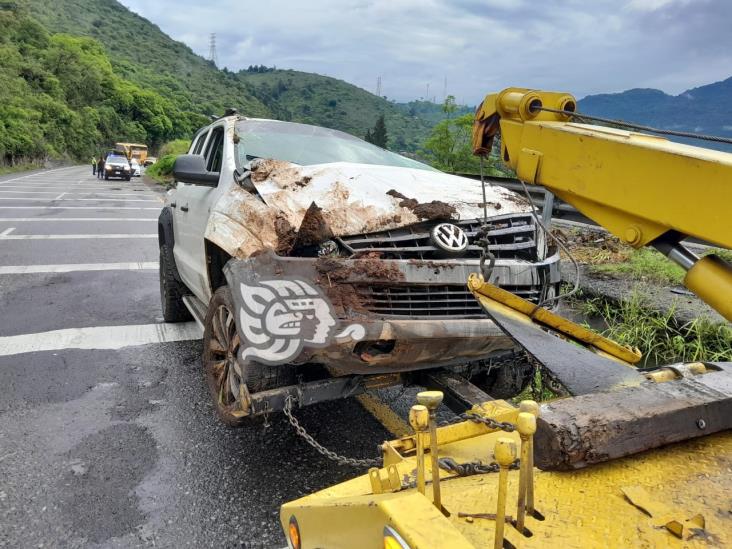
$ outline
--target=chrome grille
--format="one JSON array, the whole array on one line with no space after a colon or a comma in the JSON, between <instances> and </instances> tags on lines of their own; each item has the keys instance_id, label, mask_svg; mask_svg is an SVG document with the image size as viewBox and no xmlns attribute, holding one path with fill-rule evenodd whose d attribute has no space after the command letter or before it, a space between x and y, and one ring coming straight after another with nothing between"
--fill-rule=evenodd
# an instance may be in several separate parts
<instances>
[{"instance_id":1,"label":"chrome grille","mask_svg":"<svg viewBox=\"0 0 732 549\"><path fill-rule=\"evenodd\" d=\"M391 286L381 285L359 286L358 290L363 299L364 305L371 313L393 316L399 316L415 318L445 317L476 318L484 317L485 313L475 298L465 285L455 284L447 285L397 285ZM539 286L501 286L506 290L535 303L539 302L541 291Z\"/></svg>"},{"instance_id":2,"label":"chrome grille","mask_svg":"<svg viewBox=\"0 0 732 549\"><path fill-rule=\"evenodd\" d=\"M441 221L432 221L395 229L366 234L342 237L340 241L352 254L379 253L383 259L419 259L424 260L445 258L441 251L433 245L430 239L430 230ZM523 214L507 214L490 218L487 223L488 229L489 249L497 259L512 259L537 260L537 227L530 212ZM469 240L468 250L461 257L479 259L482 249L477 243L477 234L483 224L482 220L448 221L459 226L466 232Z\"/></svg>"}]
</instances>

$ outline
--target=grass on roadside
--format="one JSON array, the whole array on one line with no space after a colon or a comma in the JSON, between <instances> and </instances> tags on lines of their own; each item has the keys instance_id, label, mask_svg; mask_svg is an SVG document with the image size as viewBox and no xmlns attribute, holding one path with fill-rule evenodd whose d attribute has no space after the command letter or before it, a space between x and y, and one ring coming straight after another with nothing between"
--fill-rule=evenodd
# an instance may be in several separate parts
<instances>
[{"instance_id":1,"label":"grass on roadside","mask_svg":"<svg viewBox=\"0 0 732 549\"><path fill-rule=\"evenodd\" d=\"M649 248L641 248L630 253L624 261L613 263L603 263L591 265L590 271L594 273L598 273L627 276L636 279L643 279L653 282L664 284L681 284L685 273L683 269L658 252Z\"/></svg>"},{"instance_id":2,"label":"grass on roadside","mask_svg":"<svg viewBox=\"0 0 732 549\"><path fill-rule=\"evenodd\" d=\"M39 169L43 168L45 166L41 163L22 163L12 166L0 166L0 175L4 175Z\"/></svg>"},{"instance_id":3,"label":"grass on roadside","mask_svg":"<svg viewBox=\"0 0 732 549\"><path fill-rule=\"evenodd\" d=\"M673 309L662 313L654 309L634 290L627 299L617 302L602 298L592 298L579 302L578 306L583 315L601 317L608 326L603 335L624 345L639 348L643 353L642 365L651 365L685 361L732 361L732 328L727 322L716 322L704 317L682 324L675 321Z\"/></svg>"},{"instance_id":4,"label":"grass on roadside","mask_svg":"<svg viewBox=\"0 0 732 549\"><path fill-rule=\"evenodd\" d=\"M605 262L603 255L603 251L599 250L595 260L590 262L590 272L620 276L662 284L681 285L685 276L685 272L681 267L674 263L659 252L650 248L644 247L630 252L623 257L618 258L614 261ZM724 249L710 249L702 255L714 254L726 261L732 263L732 251Z\"/></svg>"}]
</instances>

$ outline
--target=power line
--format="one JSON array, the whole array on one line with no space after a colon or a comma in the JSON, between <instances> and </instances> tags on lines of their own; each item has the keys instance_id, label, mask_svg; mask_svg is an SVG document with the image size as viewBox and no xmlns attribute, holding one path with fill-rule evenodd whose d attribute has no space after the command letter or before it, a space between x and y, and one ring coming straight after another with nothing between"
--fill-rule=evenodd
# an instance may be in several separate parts
<instances>
[{"instance_id":1,"label":"power line","mask_svg":"<svg viewBox=\"0 0 732 549\"><path fill-rule=\"evenodd\" d=\"M212 61L217 67L218 63L216 48L216 34L211 32L209 43L209 51L208 60Z\"/></svg>"}]
</instances>

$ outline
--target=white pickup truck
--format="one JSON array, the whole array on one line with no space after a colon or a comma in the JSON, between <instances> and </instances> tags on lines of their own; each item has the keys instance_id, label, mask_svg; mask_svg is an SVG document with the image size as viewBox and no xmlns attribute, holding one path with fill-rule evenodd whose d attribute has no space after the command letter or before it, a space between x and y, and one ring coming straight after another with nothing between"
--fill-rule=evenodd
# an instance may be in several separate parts
<instances>
[{"instance_id":1,"label":"white pickup truck","mask_svg":"<svg viewBox=\"0 0 732 549\"><path fill-rule=\"evenodd\" d=\"M247 118L231 113L197 132L188 154L177 158L174 169L176 188L170 191L159 219L160 287L165 321L174 322L196 318L204 327L203 364L219 416L230 425L290 405L298 406L355 394L371 387L402 383L409 372L487 364L490 358L513 348L513 343L485 315L466 287L467 274L477 271L485 247L477 242L481 235L495 260L492 279L511 291L537 303L555 295L560 281L558 252L550 250L527 201L500 186L487 187L486 220L480 182L449 175L341 132L302 124ZM500 368L483 376L488 389L499 380Z\"/></svg>"}]
</instances>

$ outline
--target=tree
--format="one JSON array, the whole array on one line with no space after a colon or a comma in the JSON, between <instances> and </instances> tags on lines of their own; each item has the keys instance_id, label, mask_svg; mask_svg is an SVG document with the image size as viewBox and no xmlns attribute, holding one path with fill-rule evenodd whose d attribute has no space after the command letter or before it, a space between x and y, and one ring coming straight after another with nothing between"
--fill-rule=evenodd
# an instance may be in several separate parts
<instances>
[{"instance_id":1,"label":"tree","mask_svg":"<svg viewBox=\"0 0 732 549\"><path fill-rule=\"evenodd\" d=\"M475 115L467 114L455 118L448 118L440 122L434 127L430 136L424 143L425 155L433 166L444 171L456 173L480 173L480 159L472 154L472 127ZM496 157L490 157L485 160L484 174L489 175L502 175L505 173L499 168Z\"/></svg>"},{"instance_id":2,"label":"tree","mask_svg":"<svg viewBox=\"0 0 732 549\"><path fill-rule=\"evenodd\" d=\"M383 148L387 148L388 136L386 127L385 122L384 115L381 115L377 120L374 127L372 134L372 143L378 146Z\"/></svg>"},{"instance_id":3,"label":"tree","mask_svg":"<svg viewBox=\"0 0 732 549\"><path fill-rule=\"evenodd\" d=\"M368 129L363 139L369 143L374 143L372 134L370 129Z\"/></svg>"},{"instance_id":4,"label":"tree","mask_svg":"<svg viewBox=\"0 0 732 549\"><path fill-rule=\"evenodd\" d=\"M442 106L442 110L445 114L448 119L452 117L450 116L457 110L457 106L455 98L453 95L448 95L445 99Z\"/></svg>"}]
</instances>

